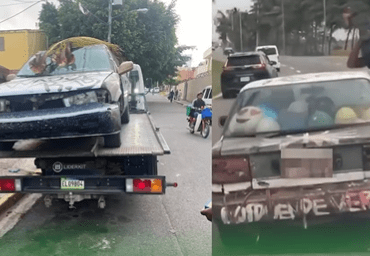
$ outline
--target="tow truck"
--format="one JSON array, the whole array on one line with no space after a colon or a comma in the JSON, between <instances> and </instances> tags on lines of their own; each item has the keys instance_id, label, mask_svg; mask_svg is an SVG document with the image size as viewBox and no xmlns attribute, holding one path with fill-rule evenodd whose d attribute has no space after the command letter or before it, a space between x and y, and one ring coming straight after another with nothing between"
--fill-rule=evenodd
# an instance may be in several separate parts
<instances>
[{"instance_id":1,"label":"tow truck","mask_svg":"<svg viewBox=\"0 0 370 256\"><path fill-rule=\"evenodd\" d=\"M110 194L128 193L133 194L165 194L167 187L177 187L177 182L171 183L166 181L166 177L158 174L157 157L163 155L170 154L170 149L148 110L145 95L143 78L140 66L135 64L129 75L131 82L131 87L129 91L130 105L130 122L122 126L121 137L122 145L118 148L104 148L103 143L103 138L96 137L90 138L47 140L30 140L18 141L12 150L0 150L0 158L35 158L35 166L41 170L41 175L23 176L0 176L0 193L40 193L44 195L44 202L46 207L51 207L53 199L63 199L69 203L69 208L75 208L74 203L87 199L98 199L98 208L106 208L106 196Z\"/></svg>"}]
</instances>

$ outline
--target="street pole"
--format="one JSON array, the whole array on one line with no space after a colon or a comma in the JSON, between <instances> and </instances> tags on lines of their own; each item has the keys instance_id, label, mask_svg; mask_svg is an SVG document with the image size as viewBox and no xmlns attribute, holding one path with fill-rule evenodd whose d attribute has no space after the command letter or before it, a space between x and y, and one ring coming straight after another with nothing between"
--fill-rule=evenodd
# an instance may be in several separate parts
<instances>
[{"instance_id":1,"label":"street pole","mask_svg":"<svg viewBox=\"0 0 370 256\"><path fill-rule=\"evenodd\" d=\"M259 26L259 0L257 3L257 19L256 26L257 24L256 29L256 47L258 47L259 43L259 28L258 30Z\"/></svg>"},{"instance_id":2,"label":"street pole","mask_svg":"<svg viewBox=\"0 0 370 256\"><path fill-rule=\"evenodd\" d=\"M284 6L284 0L282 0L282 26L283 36L282 34L283 38L283 49L284 55L286 54L286 50L285 46L286 48L285 41L285 21Z\"/></svg>"},{"instance_id":3,"label":"street pole","mask_svg":"<svg viewBox=\"0 0 370 256\"><path fill-rule=\"evenodd\" d=\"M323 35L324 33L323 37L324 35L323 44L323 53L325 56L326 50L325 46L326 40L326 0L323 0L323 4L324 16L324 30Z\"/></svg>"},{"instance_id":4,"label":"street pole","mask_svg":"<svg viewBox=\"0 0 370 256\"><path fill-rule=\"evenodd\" d=\"M111 43L111 31L112 15L112 0L108 0L109 2L109 12L108 23L109 27L108 34L108 42Z\"/></svg>"},{"instance_id":5,"label":"street pole","mask_svg":"<svg viewBox=\"0 0 370 256\"><path fill-rule=\"evenodd\" d=\"M240 20L239 18L240 22L240 47L241 51L240 49L241 53L243 51L242 36L242 26L241 17L241 13L240 11L239 16Z\"/></svg>"}]
</instances>

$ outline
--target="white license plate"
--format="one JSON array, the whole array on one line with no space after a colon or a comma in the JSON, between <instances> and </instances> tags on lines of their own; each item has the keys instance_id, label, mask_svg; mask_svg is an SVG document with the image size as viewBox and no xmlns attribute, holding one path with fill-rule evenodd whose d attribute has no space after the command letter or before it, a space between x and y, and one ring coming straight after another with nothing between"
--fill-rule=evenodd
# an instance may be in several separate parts
<instances>
[{"instance_id":1,"label":"white license plate","mask_svg":"<svg viewBox=\"0 0 370 256\"><path fill-rule=\"evenodd\" d=\"M241 77L240 80L242 82L249 82L250 81L250 77Z\"/></svg>"},{"instance_id":2,"label":"white license plate","mask_svg":"<svg viewBox=\"0 0 370 256\"><path fill-rule=\"evenodd\" d=\"M61 189L84 189L84 180L80 180L67 178L61 178Z\"/></svg>"}]
</instances>

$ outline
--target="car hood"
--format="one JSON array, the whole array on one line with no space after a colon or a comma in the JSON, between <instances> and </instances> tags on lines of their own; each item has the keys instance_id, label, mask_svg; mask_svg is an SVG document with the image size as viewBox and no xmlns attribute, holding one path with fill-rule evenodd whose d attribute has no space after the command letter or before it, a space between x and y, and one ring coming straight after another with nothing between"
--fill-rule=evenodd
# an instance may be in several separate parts
<instances>
[{"instance_id":1,"label":"car hood","mask_svg":"<svg viewBox=\"0 0 370 256\"><path fill-rule=\"evenodd\" d=\"M338 129L302 134L286 135L274 138L258 137L236 138L224 138L214 145L213 152L214 154L223 156L232 155L240 155L279 151L283 148L298 144L302 145L305 144L307 148L312 147L325 147L337 145L342 145L366 143L370 143L370 132L369 134L370 124L353 127L349 127Z\"/></svg>"},{"instance_id":2,"label":"car hood","mask_svg":"<svg viewBox=\"0 0 370 256\"><path fill-rule=\"evenodd\" d=\"M113 71L105 71L103 72L92 72L57 75L52 76L32 77L26 78L18 77L11 81L4 83L0 85L0 96L14 96L19 95L38 94L51 93L66 92L87 89L97 89L102 87L104 81Z\"/></svg>"}]
</instances>

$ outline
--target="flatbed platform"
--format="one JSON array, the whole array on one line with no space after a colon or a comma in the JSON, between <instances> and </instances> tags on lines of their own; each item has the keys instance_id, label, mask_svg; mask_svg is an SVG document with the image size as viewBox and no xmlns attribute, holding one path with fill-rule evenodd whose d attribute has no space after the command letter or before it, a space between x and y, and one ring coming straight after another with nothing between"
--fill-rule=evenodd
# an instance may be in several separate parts
<instances>
[{"instance_id":1,"label":"flatbed platform","mask_svg":"<svg viewBox=\"0 0 370 256\"><path fill-rule=\"evenodd\" d=\"M160 155L169 154L170 150L158 128L156 127L150 114L140 113L140 114L130 114L130 122L127 124L122 124L121 135L122 146L118 148L103 148L103 137L94 137L65 139L45 140L25 140L16 142L12 150L0 150L0 158L50 158L73 157L110 157L119 156L142 155Z\"/></svg>"}]
</instances>

